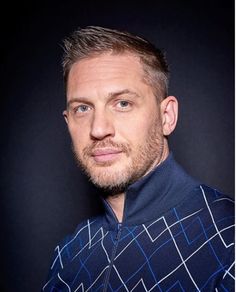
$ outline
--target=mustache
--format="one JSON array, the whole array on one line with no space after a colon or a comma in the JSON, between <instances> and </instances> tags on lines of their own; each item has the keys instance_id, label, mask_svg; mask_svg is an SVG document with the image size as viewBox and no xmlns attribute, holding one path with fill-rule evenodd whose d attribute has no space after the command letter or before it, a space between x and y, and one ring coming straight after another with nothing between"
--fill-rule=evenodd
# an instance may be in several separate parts
<instances>
[{"instance_id":1,"label":"mustache","mask_svg":"<svg viewBox=\"0 0 236 292\"><path fill-rule=\"evenodd\" d=\"M121 151L128 155L131 151L129 144L125 143L121 143L115 142L110 139L106 139L108 140L99 141L95 141L90 145L86 146L83 150L83 154L86 158L86 156L91 156L96 149L107 148L112 148L116 150Z\"/></svg>"}]
</instances>

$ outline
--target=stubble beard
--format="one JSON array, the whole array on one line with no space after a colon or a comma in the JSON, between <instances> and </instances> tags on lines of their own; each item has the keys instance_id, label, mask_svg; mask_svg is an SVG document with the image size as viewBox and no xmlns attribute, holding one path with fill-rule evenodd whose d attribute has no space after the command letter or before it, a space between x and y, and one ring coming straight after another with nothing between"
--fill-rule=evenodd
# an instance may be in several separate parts
<instances>
[{"instance_id":1,"label":"stubble beard","mask_svg":"<svg viewBox=\"0 0 236 292\"><path fill-rule=\"evenodd\" d=\"M106 194L112 196L123 193L127 188L130 185L142 177L155 167L161 160L163 154L164 142L160 126L160 122L157 118L148 132L147 138L144 144L138 146L134 154L133 151L128 143L117 143L108 138L102 141L95 141L90 145L84 148L82 155L76 149L75 145L72 145L75 158L79 166L84 172L92 183ZM116 161L108 161L98 165L95 161L91 159L91 153L95 148L109 147L121 150L123 155L126 155L127 159L126 163L122 166L116 167Z\"/></svg>"}]
</instances>

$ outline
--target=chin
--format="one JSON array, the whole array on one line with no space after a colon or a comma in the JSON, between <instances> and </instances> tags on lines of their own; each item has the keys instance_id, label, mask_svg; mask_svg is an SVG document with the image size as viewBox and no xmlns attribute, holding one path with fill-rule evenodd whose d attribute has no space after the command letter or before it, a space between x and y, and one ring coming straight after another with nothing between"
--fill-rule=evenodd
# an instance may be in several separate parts
<instances>
[{"instance_id":1,"label":"chin","mask_svg":"<svg viewBox=\"0 0 236 292\"><path fill-rule=\"evenodd\" d=\"M96 166L96 169L91 169L87 171L87 173L91 181L97 186L104 189L115 188L119 186L123 186L129 184L130 178L130 173L125 168L119 169L118 167L112 168L114 167L99 167L99 170Z\"/></svg>"}]
</instances>

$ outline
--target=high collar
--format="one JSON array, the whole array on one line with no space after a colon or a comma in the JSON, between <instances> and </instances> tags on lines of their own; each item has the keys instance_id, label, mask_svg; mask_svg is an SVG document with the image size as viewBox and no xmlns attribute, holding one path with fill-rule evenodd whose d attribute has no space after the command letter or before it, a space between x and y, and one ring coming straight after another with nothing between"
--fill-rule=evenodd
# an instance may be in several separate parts
<instances>
[{"instance_id":1,"label":"high collar","mask_svg":"<svg viewBox=\"0 0 236 292\"><path fill-rule=\"evenodd\" d=\"M170 153L166 160L161 163L152 171L128 187L125 196L124 212L123 217L122 225L139 225L159 217L182 201L195 187L199 186L199 182L198 182L186 173L183 169L175 160L172 153ZM105 211L105 223L110 228L117 226L118 221L108 202L104 201Z\"/></svg>"}]
</instances>

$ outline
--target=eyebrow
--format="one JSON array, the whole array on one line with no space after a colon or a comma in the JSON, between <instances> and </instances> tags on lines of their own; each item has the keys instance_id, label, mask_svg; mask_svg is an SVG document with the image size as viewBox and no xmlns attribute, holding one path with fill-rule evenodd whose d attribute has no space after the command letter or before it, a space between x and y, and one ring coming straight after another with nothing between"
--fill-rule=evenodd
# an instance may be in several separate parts
<instances>
[{"instance_id":1,"label":"eyebrow","mask_svg":"<svg viewBox=\"0 0 236 292\"><path fill-rule=\"evenodd\" d=\"M109 100L119 96L122 95L128 94L138 98L140 98L140 95L139 95L135 92L128 89L125 89L123 90L112 92L109 93L107 99ZM70 99L67 103L67 107L68 109L70 105L75 102L86 102L86 103L88 102L86 97L77 97Z\"/></svg>"}]
</instances>

